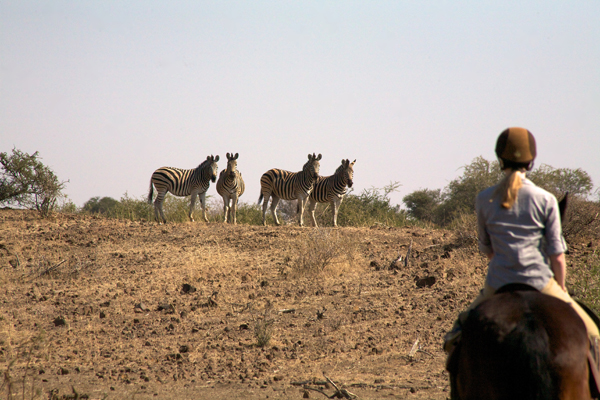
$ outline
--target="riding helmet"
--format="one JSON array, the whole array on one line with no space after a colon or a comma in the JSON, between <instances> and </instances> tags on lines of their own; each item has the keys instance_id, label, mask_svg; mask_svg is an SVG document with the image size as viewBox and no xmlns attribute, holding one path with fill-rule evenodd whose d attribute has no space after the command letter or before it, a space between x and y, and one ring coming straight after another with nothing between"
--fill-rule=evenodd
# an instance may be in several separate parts
<instances>
[{"instance_id":1,"label":"riding helmet","mask_svg":"<svg viewBox=\"0 0 600 400\"><path fill-rule=\"evenodd\" d=\"M513 165L528 165L536 158L536 144L535 139L531 132L526 129L518 127L511 127L503 131L498 138L495 151L498 157L506 167Z\"/></svg>"}]
</instances>

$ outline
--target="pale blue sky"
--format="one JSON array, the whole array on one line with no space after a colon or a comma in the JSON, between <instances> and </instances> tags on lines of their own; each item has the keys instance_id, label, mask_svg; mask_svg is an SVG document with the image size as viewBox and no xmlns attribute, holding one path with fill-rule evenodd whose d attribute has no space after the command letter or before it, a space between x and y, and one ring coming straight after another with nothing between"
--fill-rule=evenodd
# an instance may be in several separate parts
<instances>
[{"instance_id":1,"label":"pale blue sky","mask_svg":"<svg viewBox=\"0 0 600 400\"><path fill-rule=\"evenodd\" d=\"M92 196L110 196L118 199L126 192L137 198L147 193L151 172L162 166L193 168L211 154L240 153L238 164L248 188L241 200L254 203L258 200L261 174L271 168L299 171L310 153L322 153L321 174L330 176L343 158L355 159L355 192L396 182L403 184L392 202L400 204L403 196L420 188L441 188L461 174L460 167L480 155L493 160L496 136L507 126L522 126L531 130L539 143L537 165L544 163L560 168L581 168L590 174L597 188L600 182L600 1L148 1L0 1L0 151L9 151L14 147L30 153L37 151L62 180L70 180L65 191L79 207ZM213 184L208 194L217 196Z\"/></svg>"}]
</instances>

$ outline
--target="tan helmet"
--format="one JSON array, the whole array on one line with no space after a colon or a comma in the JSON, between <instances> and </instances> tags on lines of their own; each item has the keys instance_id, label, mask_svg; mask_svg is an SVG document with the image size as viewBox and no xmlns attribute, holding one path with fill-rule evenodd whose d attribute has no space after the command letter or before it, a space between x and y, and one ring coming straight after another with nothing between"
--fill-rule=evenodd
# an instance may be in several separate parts
<instances>
[{"instance_id":1,"label":"tan helmet","mask_svg":"<svg viewBox=\"0 0 600 400\"><path fill-rule=\"evenodd\" d=\"M502 164L502 168L517 167L521 167L530 168L536 156L536 145L534 136L526 129L518 127L512 127L503 131L498 138L495 151Z\"/></svg>"}]
</instances>

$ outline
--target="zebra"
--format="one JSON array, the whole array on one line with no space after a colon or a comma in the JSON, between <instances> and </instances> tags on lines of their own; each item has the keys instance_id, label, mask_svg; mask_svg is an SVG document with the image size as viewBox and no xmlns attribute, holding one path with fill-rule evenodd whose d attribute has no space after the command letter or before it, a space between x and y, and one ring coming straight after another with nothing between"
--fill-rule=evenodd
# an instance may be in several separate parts
<instances>
[{"instance_id":1,"label":"zebra","mask_svg":"<svg viewBox=\"0 0 600 400\"><path fill-rule=\"evenodd\" d=\"M224 205L224 222L229 222L233 224L237 223L236 219L237 205L239 197L245 192L245 185L241 174L237 169L237 160L240 154L236 153L235 155L227 153L226 156L228 160L227 164L227 168L221 171L217 183L217 192L222 196Z\"/></svg>"},{"instance_id":2,"label":"zebra","mask_svg":"<svg viewBox=\"0 0 600 400\"><path fill-rule=\"evenodd\" d=\"M314 215L317 203L331 203L333 208L333 226L337 228L337 216L339 208L347 191L346 186L352 187L353 183L353 167L356 161L355 159L352 163L347 159L341 161L341 165L338 167L333 175L325 177L322 176L318 178L310 195L308 203L308 210L312 218L312 223L313 227L317 227L317 223Z\"/></svg>"},{"instance_id":3,"label":"zebra","mask_svg":"<svg viewBox=\"0 0 600 400\"><path fill-rule=\"evenodd\" d=\"M166 223L166 219L164 215L162 206L166 193L169 192L176 196L186 196L191 195L191 201L188 215L191 221L194 221L192 214L197 195L199 195L204 219L208 223L205 196L211 181L215 183L218 170L218 166L219 156L213 156L211 155L196 168L186 170L177 168L165 167L159 168L153 173L151 178L148 199L148 203L152 203L153 191L154 186L157 192L157 196L154 202L155 219L160 223L162 222Z\"/></svg>"},{"instance_id":4,"label":"zebra","mask_svg":"<svg viewBox=\"0 0 600 400\"><path fill-rule=\"evenodd\" d=\"M308 160L304 165L302 171L294 173L279 169L272 169L263 174L260 181L261 185L261 193L258 202L259 205L264 198L262 214L263 225L266 226L266 213L268 205L269 197L272 197L271 206L271 211L275 221L276 225L281 225L276 214L276 209L280 199L289 200L298 199L299 224L303 227L303 214L308 198L319 175L320 161L322 157L320 153L317 157L314 153L308 155Z\"/></svg>"}]
</instances>

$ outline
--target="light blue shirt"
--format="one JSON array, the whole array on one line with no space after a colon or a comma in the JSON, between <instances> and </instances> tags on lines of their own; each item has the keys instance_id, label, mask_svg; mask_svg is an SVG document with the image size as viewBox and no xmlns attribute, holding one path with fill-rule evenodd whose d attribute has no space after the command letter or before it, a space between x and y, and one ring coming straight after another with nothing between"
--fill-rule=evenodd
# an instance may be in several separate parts
<instances>
[{"instance_id":1,"label":"light blue shirt","mask_svg":"<svg viewBox=\"0 0 600 400\"><path fill-rule=\"evenodd\" d=\"M479 249L486 254L494 254L488 266L486 283L496 290L509 283L521 283L530 285L539 290L543 289L553 276L549 263L548 256L564 253L567 249L563 236L557 200L552 194L538 187L528 179L523 178L516 202L511 209L506 209L501 206L501 194L496 193L497 185L486 189L479 193L476 200L476 209L478 221Z\"/></svg>"}]
</instances>

